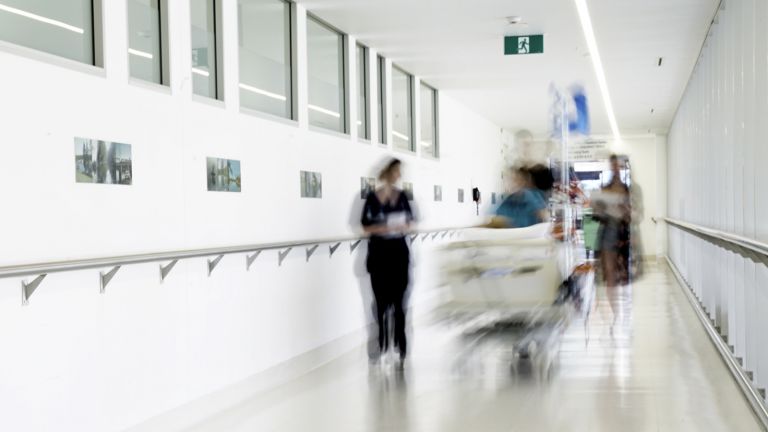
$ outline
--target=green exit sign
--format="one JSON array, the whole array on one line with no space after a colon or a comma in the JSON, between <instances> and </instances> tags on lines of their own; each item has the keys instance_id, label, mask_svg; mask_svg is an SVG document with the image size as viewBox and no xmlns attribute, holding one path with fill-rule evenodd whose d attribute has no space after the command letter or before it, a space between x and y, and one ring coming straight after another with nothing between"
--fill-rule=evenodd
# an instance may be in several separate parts
<instances>
[{"instance_id":1,"label":"green exit sign","mask_svg":"<svg viewBox=\"0 0 768 432\"><path fill-rule=\"evenodd\" d=\"M515 55L540 54L544 52L544 35L528 35L526 36L505 36L504 41L504 55Z\"/></svg>"}]
</instances>

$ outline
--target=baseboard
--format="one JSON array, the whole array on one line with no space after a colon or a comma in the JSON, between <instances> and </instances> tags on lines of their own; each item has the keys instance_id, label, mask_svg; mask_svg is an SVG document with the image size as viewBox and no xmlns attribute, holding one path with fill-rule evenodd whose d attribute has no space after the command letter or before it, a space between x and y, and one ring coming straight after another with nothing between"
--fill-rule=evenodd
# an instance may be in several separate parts
<instances>
[{"instance_id":1,"label":"baseboard","mask_svg":"<svg viewBox=\"0 0 768 432\"><path fill-rule=\"evenodd\" d=\"M720 354L723 361L730 371L734 379L741 389L743 394L752 408L756 416L762 424L764 429L768 431L768 409L759 389L753 383L741 366L739 361L734 355L730 348L721 336L711 320L703 309L701 304L688 284L684 279L677 268L667 255L664 259L674 275L681 289L685 294L711 341Z\"/></svg>"}]
</instances>

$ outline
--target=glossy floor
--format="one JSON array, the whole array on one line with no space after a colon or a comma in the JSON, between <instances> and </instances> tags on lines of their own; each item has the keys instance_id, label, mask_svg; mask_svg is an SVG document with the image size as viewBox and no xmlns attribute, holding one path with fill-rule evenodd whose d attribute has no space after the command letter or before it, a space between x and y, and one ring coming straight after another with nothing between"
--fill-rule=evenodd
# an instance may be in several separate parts
<instances>
[{"instance_id":1,"label":"glossy floor","mask_svg":"<svg viewBox=\"0 0 768 432\"><path fill-rule=\"evenodd\" d=\"M644 279L622 290L612 300L599 288L594 310L588 320L574 322L565 332L551 376L542 375L533 361L516 361L506 337L497 335L463 336L445 321L416 327L412 336L412 354L403 374L397 373L391 363L369 366L363 348L342 357L297 380L219 414L196 426L192 431L436 431L734 431L745 432L762 430L750 409L700 325L671 273L663 266L651 268ZM615 328L611 330L614 308L618 313Z\"/></svg>"}]
</instances>

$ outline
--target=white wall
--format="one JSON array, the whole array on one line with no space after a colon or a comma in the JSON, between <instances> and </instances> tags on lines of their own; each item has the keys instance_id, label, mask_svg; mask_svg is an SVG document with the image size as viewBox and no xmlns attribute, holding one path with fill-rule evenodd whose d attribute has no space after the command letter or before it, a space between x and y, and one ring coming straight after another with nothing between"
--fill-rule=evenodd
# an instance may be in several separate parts
<instances>
[{"instance_id":1,"label":"white wall","mask_svg":"<svg viewBox=\"0 0 768 432\"><path fill-rule=\"evenodd\" d=\"M345 136L312 130L306 123L306 65L299 64L299 123L277 121L240 112L237 89L236 2L225 2L225 103L206 102L191 96L188 12L184 1L171 1L171 89L143 85L128 80L125 10L123 2L104 2L106 59L104 71L60 61L16 47L0 47L0 118L6 119L0 132L4 164L0 180L6 210L0 213L0 266L55 260L347 235L352 207L359 204L359 177L373 175L372 168L391 150ZM303 250L295 250L280 268L275 252L265 252L246 274L243 255L227 256L208 279L203 258L180 262L163 285L159 283L157 264L122 267L104 295L99 295L96 270L48 275L26 308L20 305L20 279L0 280L0 430L116 431L241 380L309 350L364 328L368 297L358 278L363 249L351 256L347 244L331 259L324 247L306 264ZM441 159L437 161L403 153L406 181L413 181L423 227L458 226L477 221L470 188L478 185L488 196L498 190L501 167L500 129L443 93L439 96ZM73 138L77 136L132 144L134 183L130 186L75 184ZM206 192L205 159L208 155L242 160L243 193ZM415 303L427 304L431 297L429 256L415 246ZM299 199L299 169L323 172L323 200ZM444 203L432 203L432 185L442 184ZM465 187L466 203L457 204L457 187ZM371 100L372 129L376 137L375 103ZM300 28L299 53L306 52ZM299 21L303 23L305 11L299 6ZM352 97L353 125L356 99Z\"/></svg>"},{"instance_id":2,"label":"white wall","mask_svg":"<svg viewBox=\"0 0 768 432\"><path fill-rule=\"evenodd\" d=\"M754 0L733 0L724 3L710 30L701 55L691 77L670 131L668 147L669 177L669 213L672 218L766 243L768 239L768 198L766 194L768 151L765 120L768 112L768 3ZM765 312L768 308L768 267L670 227L669 232L669 256L702 303L710 317L738 358L742 359L744 370L753 372L755 387L768 387L768 350L764 330L768 324Z\"/></svg>"},{"instance_id":3,"label":"white wall","mask_svg":"<svg viewBox=\"0 0 768 432\"><path fill-rule=\"evenodd\" d=\"M664 152L665 138L652 135L646 136L623 136L621 142L609 141L609 145L612 152L629 156L632 172L634 188L640 187L643 197L643 218L640 224L641 237L643 248L643 255L647 257L654 257L665 248L665 241L661 232L663 227L653 222L652 218L664 217L665 207L662 203L666 200L665 192L666 188L666 167L660 156Z\"/></svg>"}]
</instances>

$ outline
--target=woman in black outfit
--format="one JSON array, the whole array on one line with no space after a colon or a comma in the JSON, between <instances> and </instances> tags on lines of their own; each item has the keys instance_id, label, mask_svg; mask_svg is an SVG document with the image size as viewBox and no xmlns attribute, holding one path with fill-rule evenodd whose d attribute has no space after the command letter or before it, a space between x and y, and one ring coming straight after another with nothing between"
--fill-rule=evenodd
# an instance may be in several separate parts
<instances>
[{"instance_id":1,"label":"woman in black outfit","mask_svg":"<svg viewBox=\"0 0 768 432\"><path fill-rule=\"evenodd\" d=\"M379 180L383 182L383 187L368 193L362 214L362 224L366 233L370 235L368 244L367 269L370 275L372 288L376 305L376 317L379 330L379 355L385 353L389 346L389 332L387 316L391 308L394 319L394 347L398 349L400 357L399 367L402 367L407 351L407 345L405 328L406 320L406 293L409 283L409 275L410 255L406 235L414 221L414 217L406 195L394 186L400 178L400 161L393 158L379 174Z\"/></svg>"}]
</instances>

